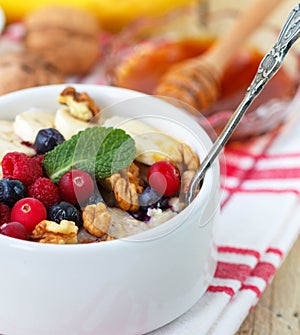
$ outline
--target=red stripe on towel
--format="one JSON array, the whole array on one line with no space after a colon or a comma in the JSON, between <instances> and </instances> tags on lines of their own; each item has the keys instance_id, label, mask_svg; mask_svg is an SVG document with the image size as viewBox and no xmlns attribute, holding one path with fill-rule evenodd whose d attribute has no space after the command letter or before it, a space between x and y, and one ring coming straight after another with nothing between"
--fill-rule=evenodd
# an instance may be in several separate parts
<instances>
[{"instance_id":1,"label":"red stripe on towel","mask_svg":"<svg viewBox=\"0 0 300 335\"><path fill-rule=\"evenodd\" d=\"M252 166L248 168L242 168L233 164L227 163L226 168L226 176L229 177L234 177L234 178L243 180L245 176L246 173L250 173L249 172L252 168Z\"/></svg>"},{"instance_id":2,"label":"red stripe on towel","mask_svg":"<svg viewBox=\"0 0 300 335\"><path fill-rule=\"evenodd\" d=\"M234 296L235 293L233 289L227 286L216 286L210 285L207 290L207 291L216 293L217 292L225 293L229 295L230 297Z\"/></svg>"},{"instance_id":3,"label":"red stripe on towel","mask_svg":"<svg viewBox=\"0 0 300 335\"><path fill-rule=\"evenodd\" d=\"M254 292L257 296L258 298L260 297L262 292L260 290L257 286L253 285L243 284L240 290L250 290Z\"/></svg>"},{"instance_id":4,"label":"red stripe on towel","mask_svg":"<svg viewBox=\"0 0 300 335\"><path fill-rule=\"evenodd\" d=\"M283 258L283 252L279 249L277 248L273 248L271 247L267 249L266 252L267 253L273 253L278 255L279 256L281 257L279 258Z\"/></svg>"},{"instance_id":5,"label":"red stripe on towel","mask_svg":"<svg viewBox=\"0 0 300 335\"><path fill-rule=\"evenodd\" d=\"M288 194L288 193L297 195L298 197L300 194L300 190L294 189L289 189L287 188L283 189L279 189L261 188L247 189L243 187L233 187L233 188L224 186L224 190L225 190L229 192L240 193L249 193L247 194L256 193L264 193L283 194Z\"/></svg>"},{"instance_id":6,"label":"red stripe on towel","mask_svg":"<svg viewBox=\"0 0 300 335\"><path fill-rule=\"evenodd\" d=\"M228 246L220 246L216 249L218 249L218 252L227 253L232 253L244 255L248 255L253 256L258 259L260 258L260 253L257 251L253 249L241 248L232 247Z\"/></svg>"},{"instance_id":7,"label":"red stripe on towel","mask_svg":"<svg viewBox=\"0 0 300 335\"><path fill-rule=\"evenodd\" d=\"M252 269L249 265L243 264L228 263L222 262L218 262L217 265L216 271L214 276L215 278L228 279L233 279L238 280L242 282L251 274L252 270Z\"/></svg>"},{"instance_id":8,"label":"red stripe on towel","mask_svg":"<svg viewBox=\"0 0 300 335\"><path fill-rule=\"evenodd\" d=\"M267 283L272 278L276 271L276 267L272 264L268 262L259 262L253 271L251 275L251 276L255 276L260 278L266 281Z\"/></svg>"},{"instance_id":9,"label":"red stripe on towel","mask_svg":"<svg viewBox=\"0 0 300 335\"><path fill-rule=\"evenodd\" d=\"M276 179L298 179L300 176L300 170L299 166L294 168L279 168L269 169L253 170L248 174L247 179L250 180L258 180L265 179L263 180Z\"/></svg>"}]
</instances>

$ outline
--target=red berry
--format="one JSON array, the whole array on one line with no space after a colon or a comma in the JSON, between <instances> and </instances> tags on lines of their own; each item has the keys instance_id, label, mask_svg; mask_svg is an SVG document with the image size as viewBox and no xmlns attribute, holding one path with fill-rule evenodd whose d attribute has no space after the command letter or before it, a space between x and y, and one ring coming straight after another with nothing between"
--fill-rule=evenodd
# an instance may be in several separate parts
<instances>
[{"instance_id":1,"label":"red berry","mask_svg":"<svg viewBox=\"0 0 300 335\"><path fill-rule=\"evenodd\" d=\"M31 233L37 224L42 221L46 219L47 215L46 209L42 202L37 199L28 197L29 198L24 198L16 202L12 209L11 216L11 220L14 221L19 222L24 225L28 233Z\"/></svg>"},{"instance_id":2,"label":"red berry","mask_svg":"<svg viewBox=\"0 0 300 335\"><path fill-rule=\"evenodd\" d=\"M5 204L4 203L0 203L0 227L3 224L11 221L11 208Z\"/></svg>"},{"instance_id":3,"label":"red berry","mask_svg":"<svg viewBox=\"0 0 300 335\"><path fill-rule=\"evenodd\" d=\"M50 179L43 177L39 177L33 184L28 187L28 195L39 200L43 203L46 208L48 208L57 203L61 200L58 187Z\"/></svg>"},{"instance_id":4,"label":"red berry","mask_svg":"<svg viewBox=\"0 0 300 335\"><path fill-rule=\"evenodd\" d=\"M43 164L42 163L44 159L44 155L38 155L31 157L36 160L39 164Z\"/></svg>"},{"instance_id":5,"label":"red berry","mask_svg":"<svg viewBox=\"0 0 300 335\"><path fill-rule=\"evenodd\" d=\"M3 158L2 163L2 167L3 177L11 178L20 180L27 186L32 184L35 180L43 175L43 171L41 166L39 160L30 157L23 153L16 152L12 152L7 154Z\"/></svg>"},{"instance_id":6,"label":"red berry","mask_svg":"<svg viewBox=\"0 0 300 335\"><path fill-rule=\"evenodd\" d=\"M149 185L155 190L162 195L166 196L170 196L178 192L180 185L180 174L178 169L172 164L168 161L160 161L153 164L149 169L147 177Z\"/></svg>"},{"instance_id":7,"label":"red berry","mask_svg":"<svg viewBox=\"0 0 300 335\"><path fill-rule=\"evenodd\" d=\"M28 233L26 229L21 223L17 222L11 222L3 224L0 228L0 234L1 234L15 238L21 239L24 240L28 240Z\"/></svg>"},{"instance_id":8,"label":"red berry","mask_svg":"<svg viewBox=\"0 0 300 335\"><path fill-rule=\"evenodd\" d=\"M60 193L62 199L73 204L85 202L94 191L94 183L92 178L89 174L84 171L80 170L72 170L65 173L60 179L58 185Z\"/></svg>"}]
</instances>

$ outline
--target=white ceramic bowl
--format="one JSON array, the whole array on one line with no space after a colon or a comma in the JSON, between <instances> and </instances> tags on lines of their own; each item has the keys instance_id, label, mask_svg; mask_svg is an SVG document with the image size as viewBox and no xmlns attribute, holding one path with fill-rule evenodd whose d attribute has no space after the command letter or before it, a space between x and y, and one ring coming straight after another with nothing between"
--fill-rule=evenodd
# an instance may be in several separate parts
<instances>
[{"instance_id":1,"label":"white ceramic bowl","mask_svg":"<svg viewBox=\"0 0 300 335\"><path fill-rule=\"evenodd\" d=\"M143 334L162 326L180 316L193 306L205 291L213 275L216 263L213 236L214 227L219 215L219 165L215 163L207 172L201 191L192 204L174 218L158 227L130 238L101 243L72 245L61 245L43 244L15 239L0 234L0 262L1 266L0 285L0 333L7 335L19 335L23 334L38 335L93 335L97 334L114 335L132 335ZM145 120L152 123L169 134L179 137L189 144L203 158L211 144L210 139L193 119L177 108L153 97L147 97L140 93L118 88L88 85L73 85L80 91L88 92L101 107L114 104L106 110L112 113L121 113L130 117L145 116ZM0 97L0 116L5 119L13 119L16 114L32 107L55 110L57 106L56 100L65 85L54 85L23 90Z\"/></svg>"}]
</instances>

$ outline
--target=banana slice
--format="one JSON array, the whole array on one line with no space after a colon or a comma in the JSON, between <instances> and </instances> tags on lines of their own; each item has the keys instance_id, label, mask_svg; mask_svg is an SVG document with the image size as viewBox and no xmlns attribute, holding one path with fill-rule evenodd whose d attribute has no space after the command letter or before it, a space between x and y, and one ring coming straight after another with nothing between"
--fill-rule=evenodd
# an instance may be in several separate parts
<instances>
[{"instance_id":1,"label":"banana slice","mask_svg":"<svg viewBox=\"0 0 300 335\"><path fill-rule=\"evenodd\" d=\"M15 132L22 140L27 142L34 143L37 134L40 129L49 128L54 127L54 115L51 113L44 112L40 110L34 109L29 110L21 113L16 116L14 121L13 128Z\"/></svg>"},{"instance_id":2,"label":"banana slice","mask_svg":"<svg viewBox=\"0 0 300 335\"><path fill-rule=\"evenodd\" d=\"M110 126L120 128L122 129L132 136L135 141L136 145L137 154L135 159L140 162L149 165L161 160L172 160L178 162L182 161L182 156L179 150L179 141L155 128L135 119L128 120L118 116L114 116L103 121L103 126Z\"/></svg>"},{"instance_id":3,"label":"banana slice","mask_svg":"<svg viewBox=\"0 0 300 335\"><path fill-rule=\"evenodd\" d=\"M3 157L6 153L15 151L27 153L25 154L32 156L35 154L35 150L27 145L22 144L22 139L19 138L19 136L15 134L13 124L15 124L11 121L7 121L1 120L0 123L0 160L1 162Z\"/></svg>"},{"instance_id":4,"label":"banana slice","mask_svg":"<svg viewBox=\"0 0 300 335\"><path fill-rule=\"evenodd\" d=\"M67 108L61 108L56 111L54 122L54 125L57 130L64 136L66 140L68 139L79 131L83 130L89 127L95 126L95 124L83 121L78 119L71 115L69 109Z\"/></svg>"}]
</instances>

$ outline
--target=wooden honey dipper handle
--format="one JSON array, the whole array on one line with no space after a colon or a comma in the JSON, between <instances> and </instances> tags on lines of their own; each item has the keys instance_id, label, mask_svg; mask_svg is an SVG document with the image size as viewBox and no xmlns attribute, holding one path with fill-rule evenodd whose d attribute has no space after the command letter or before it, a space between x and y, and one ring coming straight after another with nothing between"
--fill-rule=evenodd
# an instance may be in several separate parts
<instances>
[{"instance_id":1,"label":"wooden honey dipper handle","mask_svg":"<svg viewBox=\"0 0 300 335\"><path fill-rule=\"evenodd\" d=\"M229 62L252 32L254 32L281 0L253 0L243 11L237 18L231 27L213 45L207 52L197 57L190 58L171 67L162 77L154 93L158 95L171 97L184 102L189 105L195 108L195 112L202 110L207 110L218 98L220 91L220 84L222 77L224 71Z\"/></svg>"},{"instance_id":2,"label":"wooden honey dipper handle","mask_svg":"<svg viewBox=\"0 0 300 335\"><path fill-rule=\"evenodd\" d=\"M204 58L211 64L216 67L216 71L221 72L223 71L230 60L236 52L250 35L253 33L272 11L282 0L252 0L250 3L237 18L233 24L215 44L211 48L205 55L199 57L199 61L203 62L202 58Z\"/></svg>"}]
</instances>

